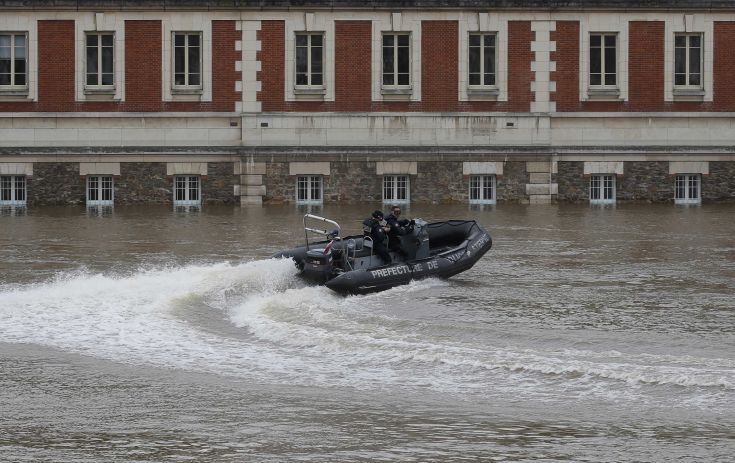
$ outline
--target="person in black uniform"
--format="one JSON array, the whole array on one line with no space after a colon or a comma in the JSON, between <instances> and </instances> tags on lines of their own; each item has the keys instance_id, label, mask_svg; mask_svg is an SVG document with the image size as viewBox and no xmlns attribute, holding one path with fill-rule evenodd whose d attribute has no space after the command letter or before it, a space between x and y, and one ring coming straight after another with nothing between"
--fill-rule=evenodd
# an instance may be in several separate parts
<instances>
[{"instance_id":1,"label":"person in black uniform","mask_svg":"<svg viewBox=\"0 0 735 463\"><path fill-rule=\"evenodd\" d=\"M372 216L363 222L365 234L371 236L373 243L373 252L377 255L386 263L391 263L392 260L385 243L387 237L387 233L390 229L383 219L384 217L382 211L378 210L373 212Z\"/></svg>"},{"instance_id":2,"label":"person in black uniform","mask_svg":"<svg viewBox=\"0 0 735 463\"><path fill-rule=\"evenodd\" d=\"M389 228L388 233L389 244L388 245L389 249L399 254L404 259L406 258L406 254L401 245L400 236L408 234L412 232L412 225L410 221L406 219L400 219L401 209L399 206L395 205L391 209L391 214L386 218L386 222Z\"/></svg>"}]
</instances>

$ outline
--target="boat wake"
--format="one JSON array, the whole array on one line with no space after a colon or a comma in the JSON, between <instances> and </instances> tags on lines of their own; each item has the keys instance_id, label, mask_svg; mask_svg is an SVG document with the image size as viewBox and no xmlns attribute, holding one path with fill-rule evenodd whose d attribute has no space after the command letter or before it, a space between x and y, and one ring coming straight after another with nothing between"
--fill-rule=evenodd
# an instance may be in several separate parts
<instances>
[{"instance_id":1,"label":"boat wake","mask_svg":"<svg viewBox=\"0 0 735 463\"><path fill-rule=\"evenodd\" d=\"M661 356L566 349L539 349L510 345L490 329L482 336L452 337L453 320L415 320L402 316L401 309L425 292L451 290L451 282L427 279L381 293L364 296L340 297L324 287L306 286L296 275L297 270L289 259L273 259L234 264L225 263L147 270L120 276L82 272L60 275L53 282L0 288L0 342L36 344L123 363L149 365L245 378L270 383L352 387L370 389L397 387L500 397L591 395L626 400L646 388L711 389L715 395L735 390L735 361L728 359L707 359L673 355Z\"/></svg>"}]
</instances>

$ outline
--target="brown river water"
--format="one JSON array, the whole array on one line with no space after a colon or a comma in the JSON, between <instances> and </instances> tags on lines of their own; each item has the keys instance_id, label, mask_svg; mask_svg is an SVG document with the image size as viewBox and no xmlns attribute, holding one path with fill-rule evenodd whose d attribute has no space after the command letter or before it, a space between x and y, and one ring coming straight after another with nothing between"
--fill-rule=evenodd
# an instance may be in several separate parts
<instances>
[{"instance_id":1,"label":"brown river water","mask_svg":"<svg viewBox=\"0 0 735 463\"><path fill-rule=\"evenodd\" d=\"M269 259L271 253L303 243L302 216L307 210L291 206L185 209L151 206L102 210L67 207L0 210L0 462L205 462L451 462L470 461L557 462L731 462L735 453L735 205L684 206L635 204L606 208L583 206L411 206L403 215L433 221L460 218L477 218L493 236L494 248L472 269L447 281L429 279L369 296L343 297L300 281L290 261ZM348 231L356 232L375 204L315 207L311 212L337 220Z\"/></svg>"}]
</instances>

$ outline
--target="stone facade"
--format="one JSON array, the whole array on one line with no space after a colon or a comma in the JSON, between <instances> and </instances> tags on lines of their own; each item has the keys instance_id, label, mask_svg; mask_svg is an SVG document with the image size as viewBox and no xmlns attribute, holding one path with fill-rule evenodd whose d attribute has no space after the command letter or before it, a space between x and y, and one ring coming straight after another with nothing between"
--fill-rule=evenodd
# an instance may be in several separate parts
<instances>
[{"instance_id":1,"label":"stone facade","mask_svg":"<svg viewBox=\"0 0 735 463\"><path fill-rule=\"evenodd\" d=\"M709 175L704 175L702 181L702 195L704 201L714 201L731 202L735 201L735 162L709 162Z\"/></svg>"},{"instance_id":2,"label":"stone facade","mask_svg":"<svg viewBox=\"0 0 735 463\"><path fill-rule=\"evenodd\" d=\"M418 162L417 166L418 172L411 186L411 201L437 204L464 202L468 201L469 179L463 177L462 161L439 161L437 162Z\"/></svg>"},{"instance_id":3,"label":"stone facade","mask_svg":"<svg viewBox=\"0 0 735 463\"><path fill-rule=\"evenodd\" d=\"M84 204L86 200L84 179L80 176L79 163L63 162L39 162L33 164L34 175L27 180L27 202L28 206L47 205L71 205Z\"/></svg>"},{"instance_id":4,"label":"stone facade","mask_svg":"<svg viewBox=\"0 0 735 463\"><path fill-rule=\"evenodd\" d=\"M624 175L617 178L616 193L617 201L626 201L673 202L674 196L674 178L668 172L669 163L666 161L633 161L624 163Z\"/></svg>"},{"instance_id":5,"label":"stone facade","mask_svg":"<svg viewBox=\"0 0 735 463\"><path fill-rule=\"evenodd\" d=\"M328 190L325 182L325 202L341 202L378 201L382 200L382 178L376 174L376 163L372 161L348 161L332 162L330 178L324 181L330 184ZM411 176L409 182L415 182L415 177Z\"/></svg>"},{"instance_id":6,"label":"stone facade","mask_svg":"<svg viewBox=\"0 0 735 463\"><path fill-rule=\"evenodd\" d=\"M233 162L211 162L207 164L207 177L202 180L202 201L206 204L237 204L239 200L234 194L233 186L238 183L238 178L234 175Z\"/></svg>"},{"instance_id":7,"label":"stone facade","mask_svg":"<svg viewBox=\"0 0 735 463\"><path fill-rule=\"evenodd\" d=\"M120 164L120 178L115 178L115 204L160 204L173 203L172 181L166 175L166 163L147 163L132 162Z\"/></svg>"},{"instance_id":8,"label":"stone facade","mask_svg":"<svg viewBox=\"0 0 735 463\"><path fill-rule=\"evenodd\" d=\"M503 171L503 175L497 177L496 185L497 191L496 195L498 202L528 202L528 197L525 191L526 186L529 182L530 177L526 169L526 162L509 161L504 163Z\"/></svg>"},{"instance_id":9,"label":"stone facade","mask_svg":"<svg viewBox=\"0 0 735 463\"><path fill-rule=\"evenodd\" d=\"M589 177L584 177L584 162L580 161L572 161L570 162L558 162L557 166L558 170L556 177L558 185L558 201L563 202L571 202L576 203L589 201Z\"/></svg>"}]
</instances>

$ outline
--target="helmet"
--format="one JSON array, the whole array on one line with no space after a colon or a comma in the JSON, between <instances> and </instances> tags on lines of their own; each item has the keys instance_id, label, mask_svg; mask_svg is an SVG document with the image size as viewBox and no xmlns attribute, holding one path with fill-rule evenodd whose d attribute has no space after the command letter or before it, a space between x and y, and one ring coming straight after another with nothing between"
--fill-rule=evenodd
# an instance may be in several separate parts
<instances>
[{"instance_id":1,"label":"helmet","mask_svg":"<svg viewBox=\"0 0 735 463\"><path fill-rule=\"evenodd\" d=\"M372 213L372 217L375 218L382 219L383 217L384 216L382 211L378 210L377 210Z\"/></svg>"}]
</instances>

